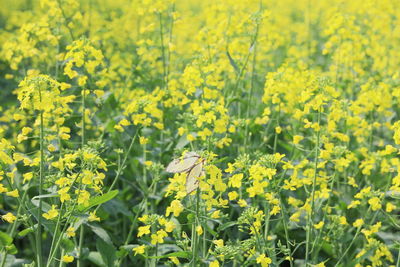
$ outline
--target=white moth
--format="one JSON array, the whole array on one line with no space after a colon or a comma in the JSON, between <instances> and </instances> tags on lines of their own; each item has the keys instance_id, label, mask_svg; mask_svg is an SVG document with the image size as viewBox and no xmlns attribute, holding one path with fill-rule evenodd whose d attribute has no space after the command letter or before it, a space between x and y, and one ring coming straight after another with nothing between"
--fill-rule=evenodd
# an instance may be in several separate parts
<instances>
[{"instance_id":1,"label":"white moth","mask_svg":"<svg viewBox=\"0 0 400 267\"><path fill-rule=\"evenodd\" d=\"M186 189L186 193L189 194L196 190L199 186L199 182L198 178L204 174L203 167L204 161L197 153L193 152L186 152L182 158L175 159L167 166L166 171L172 173L186 173L186 183L185 185Z\"/></svg>"}]
</instances>

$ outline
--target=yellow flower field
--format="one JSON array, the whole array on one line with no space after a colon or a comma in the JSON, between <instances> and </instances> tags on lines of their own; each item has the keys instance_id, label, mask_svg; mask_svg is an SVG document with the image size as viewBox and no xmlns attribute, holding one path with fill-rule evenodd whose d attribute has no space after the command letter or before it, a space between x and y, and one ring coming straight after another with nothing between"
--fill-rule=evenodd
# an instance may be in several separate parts
<instances>
[{"instance_id":1,"label":"yellow flower field","mask_svg":"<svg viewBox=\"0 0 400 267\"><path fill-rule=\"evenodd\" d=\"M396 0L220 0L0 0L0 267L126 266L244 266L335 267L400 266L400 2Z\"/></svg>"}]
</instances>

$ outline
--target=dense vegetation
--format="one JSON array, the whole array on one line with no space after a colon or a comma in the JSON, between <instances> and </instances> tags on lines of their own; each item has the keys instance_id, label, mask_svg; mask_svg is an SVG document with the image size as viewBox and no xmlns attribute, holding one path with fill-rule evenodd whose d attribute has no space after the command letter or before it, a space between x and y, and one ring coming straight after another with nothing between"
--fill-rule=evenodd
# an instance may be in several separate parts
<instances>
[{"instance_id":1,"label":"dense vegetation","mask_svg":"<svg viewBox=\"0 0 400 267\"><path fill-rule=\"evenodd\" d=\"M400 6L397 0L242 0L0 0L0 210L0 266L213 266L357 266L400 266L400 202L399 148L400 142Z\"/></svg>"}]
</instances>

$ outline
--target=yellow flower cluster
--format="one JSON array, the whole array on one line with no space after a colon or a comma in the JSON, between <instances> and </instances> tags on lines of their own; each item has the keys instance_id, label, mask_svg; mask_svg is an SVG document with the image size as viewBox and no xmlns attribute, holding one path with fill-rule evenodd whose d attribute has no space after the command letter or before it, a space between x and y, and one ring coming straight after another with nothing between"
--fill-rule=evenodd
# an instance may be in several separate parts
<instances>
[{"instance_id":1,"label":"yellow flower cluster","mask_svg":"<svg viewBox=\"0 0 400 267\"><path fill-rule=\"evenodd\" d=\"M400 145L400 54L400 7L394 0L287 0L277 1L255 0L131 0L42 0L38 1L0 0L5 8L0 10L0 102L0 216L10 227L1 227L2 242L0 267L11 265L9 254L16 254L38 266L52 266L55 260L80 266L100 263L105 266L155 266L160 265L227 266L391 266L400 258L395 236L399 229L400 161L398 157ZM181 166L167 175L164 166L179 156ZM28 247L14 240L18 237L32 242ZM90 230L100 238L93 243L86 230Z\"/></svg>"}]
</instances>

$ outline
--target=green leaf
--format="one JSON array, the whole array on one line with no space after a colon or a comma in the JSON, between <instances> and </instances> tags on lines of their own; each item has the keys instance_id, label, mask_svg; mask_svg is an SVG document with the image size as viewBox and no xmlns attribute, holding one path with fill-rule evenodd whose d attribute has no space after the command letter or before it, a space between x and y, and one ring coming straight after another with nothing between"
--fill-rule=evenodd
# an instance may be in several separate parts
<instances>
[{"instance_id":1,"label":"green leaf","mask_svg":"<svg viewBox=\"0 0 400 267\"><path fill-rule=\"evenodd\" d=\"M158 247L158 255L163 255L169 252L179 252L183 250L178 246L173 244L160 244Z\"/></svg>"},{"instance_id":2,"label":"green leaf","mask_svg":"<svg viewBox=\"0 0 400 267\"><path fill-rule=\"evenodd\" d=\"M1 231L0 232L0 246L3 247L8 246L12 244L13 238L6 233Z\"/></svg>"},{"instance_id":3,"label":"green leaf","mask_svg":"<svg viewBox=\"0 0 400 267\"><path fill-rule=\"evenodd\" d=\"M77 206L77 210L81 212L84 212L88 210L93 207L97 206L106 202L112 199L118 195L119 191L117 190L113 190L109 192L100 196L98 196L94 197L89 200L89 204L88 206L80 205Z\"/></svg>"},{"instance_id":4,"label":"green leaf","mask_svg":"<svg viewBox=\"0 0 400 267\"><path fill-rule=\"evenodd\" d=\"M188 136L184 135L180 137L176 146L176 149L180 149L184 148L188 143L189 145L189 140L188 142L187 137Z\"/></svg>"},{"instance_id":5,"label":"green leaf","mask_svg":"<svg viewBox=\"0 0 400 267\"><path fill-rule=\"evenodd\" d=\"M42 212L41 211L39 214L39 208L37 207L35 207L35 203L32 202L38 201L39 200L34 200L31 202L34 204L29 203L29 202L27 203L28 207L28 211L34 216L36 220L38 220L38 216L42 216L42 213L43 211L46 212L50 209L50 205L46 203L43 202L44 206L42 207ZM46 230L52 234L55 232L55 226L56 222L55 221L47 220L44 218L43 217L42 224ZM49 207L47 210L43 210L47 208L44 207L45 205L49 206Z\"/></svg>"},{"instance_id":6,"label":"green leaf","mask_svg":"<svg viewBox=\"0 0 400 267\"><path fill-rule=\"evenodd\" d=\"M14 255L18 253L18 250L14 244L12 244L6 247L6 249L8 254Z\"/></svg>"},{"instance_id":7,"label":"green leaf","mask_svg":"<svg viewBox=\"0 0 400 267\"><path fill-rule=\"evenodd\" d=\"M98 226L92 225L88 225L96 235L100 237L103 241L110 245L112 245L112 242L110 237L106 231L102 228Z\"/></svg>"},{"instance_id":8,"label":"green leaf","mask_svg":"<svg viewBox=\"0 0 400 267\"><path fill-rule=\"evenodd\" d=\"M102 258L101 254L98 252L90 252L88 256L88 260L95 264L96 265L102 267L107 267Z\"/></svg>"},{"instance_id":9,"label":"green leaf","mask_svg":"<svg viewBox=\"0 0 400 267\"><path fill-rule=\"evenodd\" d=\"M333 246L330 244L324 241L322 244L322 250L328 254L328 255L332 256L333 254Z\"/></svg>"},{"instance_id":10,"label":"green leaf","mask_svg":"<svg viewBox=\"0 0 400 267\"><path fill-rule=\"evenodd\" d=\"M225 223L221 225L218 227L218 231L222 231L237 224L236 222L229 222Z\"/></svg>"},{"instance_id":11,"label":"green leaf","mask_svg":"<svg viewBox=\"0 0 400 267\"><path fill-rule=\"evenodd\" d=\"M206 231L213 235L213 236L217 236L219 234L217 232L212 229L211 228L208 224L204 224L203 226L205 227Z\"/></svg>"},{"instance_id":12,"label":"green leaf","mask_svg":"<svg viewBox=\"0 0 400 267\"><path fill-rule=\"evenodd\" d=\"M34 200L42 198L46 198L59 197L59 194L53 193L49 194L45 194L36 196L31 199Z\"/></svg>"},{"instance_id":13,"label":"green leaf","mask_svg":"<svg viewBox=\"0 0 400 267\"><path fill-rule=\"evenodd\" d=\"M61 246L65 251L67 253L72 252L74 250L75 246L73 241L69 239L65 238L64 237L61 241Z\"/></svg>"},{"instance_id":14,"label":"green leaf","mask_svg":"<svg viewBox=\"0 0 400 267\"><path fill-rule=\"evenodd\" d=\"M20 237L23 237L30 233L35 231L37 228L37 224L36 224L32 227L30 227L23 230L18 233L19 238Z\"/></svg>"},{"instance_id":15,"label":"green leaf","mask_svg":"<svg viewBox=\"0 0 400 267\"><path fill-rule=\"evenodd\" d=\"M51 206L47 203L42 200L42 212L48 212L51 208ZM34 206L38 208L39 206L39 199L35 199L31 199L31 201ZM39 198L39 196L37 197Z\"/></svg>"},{"instance_id":16,"label":"green leaf","mask_svg":"<svg viewBox=\"0 0 400 267\"><path fill-rule=\"evenodd\" d=\"M231 56L228 50L227 49L226 53L230 63L238 75L240 72L240 70L238 66Z\"/></svg>"},{"instance_id":17,"label":"green leaf","mask_svg":"<svg viewBox=\"0 0 400 267\"><path fill-rule=\"evenodd\" d=\"M96 243L96 247L102 258L106 266L115 266L114 263L116 259L116 250L114 246L110 244L105 242L101 239L98 239Z\"/></svg>"},{"instance_id":18,"label":"green leaf","mask_svg":"<svg viewBox=\"0 0 400 267\"><path fill-rule=\"evenodd\" d=\"M184 251L180 251L178 252L174 252L159 256L150 256L146 258L160 259L163 258L175 257L180 258L190 259L192 258L192 254L193 253Z\"/></svg>"}]
</instances>

